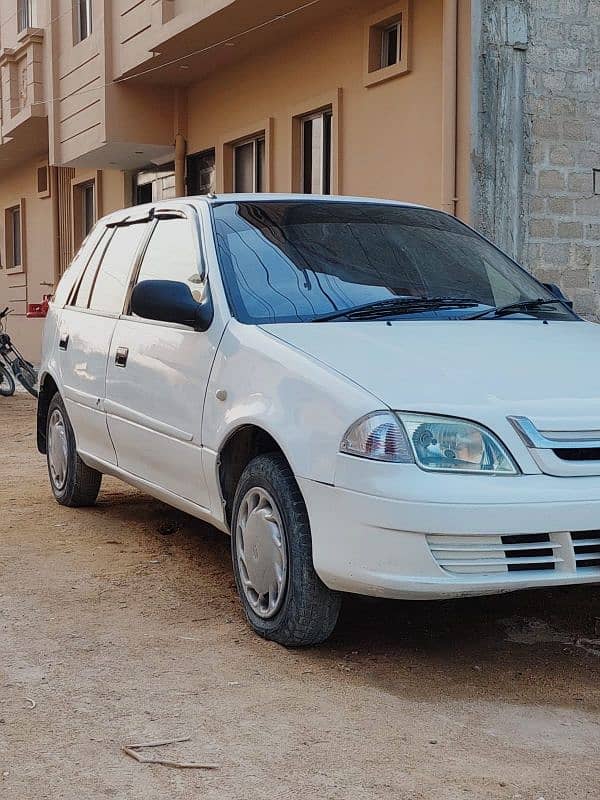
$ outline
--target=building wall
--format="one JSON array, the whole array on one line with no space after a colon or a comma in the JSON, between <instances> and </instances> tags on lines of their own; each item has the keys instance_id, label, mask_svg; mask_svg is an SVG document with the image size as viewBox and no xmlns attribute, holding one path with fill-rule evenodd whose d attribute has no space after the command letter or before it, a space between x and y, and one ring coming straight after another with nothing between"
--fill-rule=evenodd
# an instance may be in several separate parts
<instances>
[{"instance_id":1,"label":"building wall","mask_svg":"<svg viewBox=\"0 0 600 800\"><path fill-rule=\"evenodd\" d=\"M474 223L544 281L558 284L573 299L577 310L590 319L600 322L600 195L594 193L594 169L600 169L600 108L597 101L600 88L600 1L594 0L482 0L478 5L479 34L475 57L477 104L474 129Z\"/></svg>"},{"instance_id":2,"label":"building wall","mask_svg":"<svg viewBox=\"0 0 600 800\"><path fill-rule=\"evenodd\" d=\"M161 72L109 88L104 85L118 70L118 54L133 46L141 59L144 15L138 12L149 5L131 0L100 1L92 37L74 46L70 0L51 0L56 20L44 42L50 78L46 93L63 99L49 105L49 162L61 165L58 183L62 190L49 198L38 197L35 184L37 161L30 158L0 177L0 211L24 198L26 211L24 226L27 253L24 273L10 276L0 269L0 303L15 305L16 313L8 328L28 357L37 362L42 321L26 318L27 304L40 302L77 245L75 193L78 183L96 181L98 217L131 203L132 154L149 131L150 141L166 145L157 155L172 157L175 133L185 134L188 154L216 148L217 190L230 189L232 142L263 129L268 131L268 190L279 192L296 190L294 163L298 148L293 132L293 118L330 104L334 107L337 150L334 192L399 199L442 207L444 106L443 56L444 50L443 12L445 0L414 0L410 6L410 71L368 87L365 70L367 23L374 12L391 10L390 0L336 0L316 17L297 18L241 42L239 51L224 48L222 65L206 74L206 64L192 64L187 72L176 71L174 84ZM459 16L457 213L468 221L470 212L470 0L458 0ZM153 15L158 7L174 18L150 27L169 30L199 16L197 0L152 0ZM224 0L206 0L203 11L231 6ZM188 30L189 43L178 45L179 52L194 46L196 28ZM62 199L57 212L53 202L59 194ZM257 13L249 3L246 12Z\"/></svg>"},{"instance_id":3,"label":"building wall","mask_svg":"<svg viewBox=\"0 0 600 800\"><path fill-rule=\"evenodd\" d=\"M227 172L225 144L271 125L271 190L288 192L293 189L292 166L292 118L339 98L339 139L340 165L338 191L344 194L387 197L440 207L442 95L441 66L442 32L442 0L422 0L413 4L411 72L367 89L363 81L363 66L365 42L365 22L371 10L386 4L365 2L363 14L341 14L304 31L301 37L280 42L248 59L215 73L190 88L188 95L188 152L193 153L217 147L217 185L220 191L230 188L222 177ZM468 212L469 181L463 170L459 194L466 216ZM467 159L463 142L463 162Z\"/></svg>"},{"instance_id":4,"label":"building wall","mask_svg":"<svg viewBox=\"0 0 600 800\"><path fill-rule=\"evenodd\" d=\"M575 301L577 309L589 318L600 322L600 172L597 187L598 194L594 194L594 169L600 170L600 57L600 2L596 0L529 0L530 44L527 61L527 113L530 120L531 140L531 165L525 186L525 214L524 256L534 271L545 281L557 283Z\"/></svg>"},{"instance_id":5,"label":"building wall","mask_svg":"<svg viewBox=\"0 0 600 800\"><path fill-rule=\"evenodd\" d=\"M54 242L60 235L60 221L54 226L52 209L54 196L39 197L37 190L37 167L44 161L36 160L22 165L11 172L3 173L0 179L0 217L2 268L0 272L0 309L9 306L15 310L7 322L7 329L18 346L31 361L38 362L43 319L26 318L28 304L41 302L44 295L53 292L55 276ZM69 193L79 183L93 179L97 181L98 215L103 215L122 207L128 203L128 184L122 172L86 170L73 170L68 183ZM4 210L21 203L24 209L22 232L24 256L22 270L14 273L6 268L6 241L4 221ZM71 214L68 219L63 219L63 225L72 230L74 221ZM71 239L69 244L71 250L78 245Z\"/></svg>"},{"instance_id":6,"label":"building wall","mask_svg":"<svg viewBox=\"0 0 600 800\"><path fill-rule=\"evenodd\" d=\"M113 68L115 77L120 76L132 69L150 62L152 49L158 45L233 4L234 0L114 0L110 3L111 21L113 36Z\"/></svg>"},{"instance_id":7,"label":"building wall","mask_svg":"<svg viewBox=\"0 0 600 800\"><path fill-rule=\"evenodd\" d=\"M42 286L42 282L52 284L54 267L52 245L53 239L51 199L38 197L36 179L37 161L3 175L0 181L0 211L2 234L2 269L0 273L0 307L10 306L16 312L8 319L7 330L29 358L37 356L43 320L26 318L27 304L41 302L43 293L52 292L52 286ZM23 202L25 213L22 222L24 249L23 270L15 274L8 274L6 267L4 212L8 208Z\"/></svg>"},{"instance_id":8,"label":"building wall","mask_svg":"<svg viewBox=\"0 0 600 800\"><path fill-rule=\"evenodd\" d=\"M52 96L61 100L48 106L52 134L50 138L51 162L62 164L71 161L86 152L98 148L105 140L105 112L107 72L105 17L104 10L105 0L97 0L91 36L80 42L74 44L74 5L71 0L53 0L54 21L50 29L52 40L48 53L51 63Z\"/></svg>"},{"instance_id":9,"label":"building wall","mask_svg":"<svg viewBox=\"0 0 600 800\"><path fill-rule=\"evenodd\" d=\"M422 0L413 4L411 72L378 85L365 88L363 77L365 22L372 10L383 3L365 3L363 14L341 14L304 31L302 37L280 43L249 59L213 74L189 89L188 96L188 151L192 153L217 147L217 184L220 190L229 188L221 176L227 172L225 143L262 129L271 124L271 190L292 191L292 116L312 110L339 97L339 135L340 169L338 191L344 194L389 197L440 207L442 82L441 61L442 39L442 0ZM459 199L464 217L469 215L469 174L464 168L468 150L468 130L462 132ZM468 88L461 96L469 96Z\"/></svg>"}]
</instances>

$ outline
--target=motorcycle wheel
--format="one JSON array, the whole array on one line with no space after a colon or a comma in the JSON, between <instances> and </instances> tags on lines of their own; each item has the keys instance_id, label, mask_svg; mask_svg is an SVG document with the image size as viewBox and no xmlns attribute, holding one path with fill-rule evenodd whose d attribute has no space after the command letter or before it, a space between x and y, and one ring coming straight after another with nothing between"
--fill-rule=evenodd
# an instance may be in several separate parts
<instances>
[{"instance_id":1,"label":"motorcycle wheel","mask_svg":"<svg viewBox=\"0 0 600 800\"><path fill-rule=\"evenodd\" d=\"M38 396L38 392L36 387L38 377L34 367L27 362L21 361L14 365L15 376L26 390L33 396L37 398Z\"/></svg>"},{"instance_id":2,"label":"motorcycle wheel","mask_svg":"<svg viewBox=\"0 0 600 800\"><path fill-rule=\"evenodd\" d=\"M12 375L4 366L0 365L0 396L8 397L13 395L15 391L15 383Z\"/></svg>"}]
</instances>

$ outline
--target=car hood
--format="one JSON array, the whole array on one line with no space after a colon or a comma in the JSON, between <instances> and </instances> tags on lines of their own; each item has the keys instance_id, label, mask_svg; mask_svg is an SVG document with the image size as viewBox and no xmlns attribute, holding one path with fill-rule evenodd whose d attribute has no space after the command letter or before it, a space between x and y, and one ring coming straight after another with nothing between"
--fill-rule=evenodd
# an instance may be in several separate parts
<instances>
[{"instance_id":1,"label":"car hood","mask_svg":"<svg viewBox=\"0 0 600 800\"><path fill-rule=\"evenodd\" d=\"M500 417L505 423L507 415L527 416L542 430L600 430L600 371L597 366L600 347L600 326L581 321L545 322L537 320L501 319L497 320L403 321L338 322L314 324L275 324L262 326L266 331L332 368L368 391L391 409L418 411L465 417L495 427Z\"/></svg>"}]
</instances>

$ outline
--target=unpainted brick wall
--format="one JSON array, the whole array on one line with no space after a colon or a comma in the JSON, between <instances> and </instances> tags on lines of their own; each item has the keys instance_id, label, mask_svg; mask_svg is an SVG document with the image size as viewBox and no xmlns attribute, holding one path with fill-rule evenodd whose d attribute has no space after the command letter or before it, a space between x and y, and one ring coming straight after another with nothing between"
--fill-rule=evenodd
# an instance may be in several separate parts
<instances>
[{"instance_id":1,"label":"unpainted brick wall","mask_svg":"<svg viewBox=\"0 0 600 800\"><path fill-rule=\"evenodd\" d=\"M526 61L526 112L530 131L529 162L526 174L523 206L524 216L523 261L544 281L557 283L575 301L577 310L589 318L600 322L600 196L594 194L594 169L600 169L600 0L529 0L529 42Z\"/></svg>"},{"instance_id":2,"label":"unpainted brick wall","mask_svg":"<svg viewBox=\"0 0 600 800\"><path fill-rule=\"evenodd\" d=\"M589 319L600 322L600 196L594 194L594 169L600 169L600 0L481 0L481 39L479 43L479 102L474 148L475 194L475 224L544 281L556 283L575 301L576 309ZM525 35L511 40L511 20L522 19ZM523 130L522 147L515 143L515 131ZM596 185L600 192L600 174Z\"/></svg>"}]
</instances>

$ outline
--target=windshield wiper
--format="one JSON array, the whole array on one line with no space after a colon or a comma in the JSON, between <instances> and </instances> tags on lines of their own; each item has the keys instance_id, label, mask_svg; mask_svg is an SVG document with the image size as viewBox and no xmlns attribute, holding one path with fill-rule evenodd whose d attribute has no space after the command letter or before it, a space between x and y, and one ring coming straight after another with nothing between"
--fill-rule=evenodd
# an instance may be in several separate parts
<instances>
[{"instance_id":1,"label":"windshield wiper","mask_svg":"<svg viewBox=\"0 0 600 800\"><path fill-rule=\"evenodd\" d=\"M325 314L314 318L311 322L325 322L343 318L354 319L363 319L383 317L390 315L402 314L446 308L469 308L481 305L480 301L462 298L399 297L376 301L350 308Z\"/></svg>"},{"instance_id":2,"label":"windshield wiper","mask_svg":"<svg viewBox=\"0 0 600 800\"><path fill-rule=\"evenodd\" d=\"M488 310L467 318L473 320L482 319L487 317L494 318L499 318L513 313L534 311L547 305L560 304L565 307L564 302L559 299L548 299L539 298L535 299L517 302L494 308Z\"/></svg>"}]
</instances>

